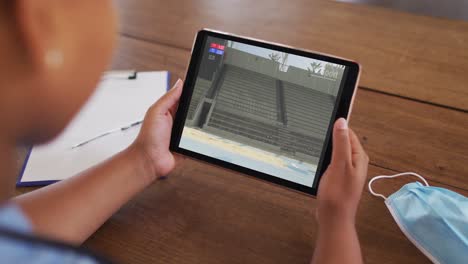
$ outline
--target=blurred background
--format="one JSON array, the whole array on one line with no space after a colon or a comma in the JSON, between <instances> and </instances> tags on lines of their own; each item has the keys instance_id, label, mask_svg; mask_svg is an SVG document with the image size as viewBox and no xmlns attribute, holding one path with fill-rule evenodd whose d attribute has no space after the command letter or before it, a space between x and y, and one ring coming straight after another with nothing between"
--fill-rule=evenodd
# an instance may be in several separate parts
<instances>
[{"instance_id":1,"label":"blurred background","mask_svg":"<svg viewBox=\"0 0 468 264\"><path fill-rule=\"evenodd\" d=\"M372 5L385 7L413 13L453 19L468 20L468 0L337 0L338 2L342 2L362 4Z\"/></svg>"}]
</instances>

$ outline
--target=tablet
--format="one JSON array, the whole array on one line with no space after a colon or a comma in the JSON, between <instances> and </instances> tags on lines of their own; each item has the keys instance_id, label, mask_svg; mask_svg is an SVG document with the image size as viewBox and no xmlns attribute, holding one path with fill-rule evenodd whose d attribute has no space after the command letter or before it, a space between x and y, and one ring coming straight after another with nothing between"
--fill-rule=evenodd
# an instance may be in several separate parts
<instances>
[{"instance_id":1,"label":"tablet","mask_svg":"<svg viewBox=\"0 0 468 264\"><path fill-rule=\"evenodd\" d=\"M331 136L334 121L342 116L348 119L360 71L359 65L352 61L327 55L245 37L209 30L200 30L196 36L182 94L172 130L170 149L175 152L243 173L267 181L312 195L316 195L320 178L330 162L332 145Z\"/></svg>"}]
</instances>

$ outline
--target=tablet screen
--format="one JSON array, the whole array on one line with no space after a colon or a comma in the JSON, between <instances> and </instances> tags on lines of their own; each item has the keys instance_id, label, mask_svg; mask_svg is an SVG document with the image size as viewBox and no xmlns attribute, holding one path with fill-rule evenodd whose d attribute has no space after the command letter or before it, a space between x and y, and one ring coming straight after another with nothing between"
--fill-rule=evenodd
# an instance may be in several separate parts
<instances>
[{"instance_id":1,"label":"tablet screen","mask_svg":"<svg viewBox=\"0 0 468 264\"><path fill-rule=\"evenodd\" d=\"M317 169L325 148L335 110L335 106L346 72L346 66L234 41L208 36L205 41L180 141L179 147L200 154L231 163L305 186L312 187L317 173Z\"/></svg>"}]
</instances>

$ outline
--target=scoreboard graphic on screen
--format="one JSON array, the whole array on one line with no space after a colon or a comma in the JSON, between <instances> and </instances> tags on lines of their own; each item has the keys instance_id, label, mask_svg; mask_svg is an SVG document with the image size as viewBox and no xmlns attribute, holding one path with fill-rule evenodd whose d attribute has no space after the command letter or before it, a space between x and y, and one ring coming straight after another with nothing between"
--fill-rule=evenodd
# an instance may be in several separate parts
<instances>
[{"instance_id":1,"label":"scoreboard graphic on screen","mask_svg":"<svg viewBox=\"0 0 468 264\"><path fill-rule=\"evenodd\" d=\"M211 40L211 43L209 40L205 48L208 49L208 52L204 53L203 58L201 65L199 74L201 78L211 81L218 67L222 63L227 41L215 40Z\"/></svg>"}]
</instances>

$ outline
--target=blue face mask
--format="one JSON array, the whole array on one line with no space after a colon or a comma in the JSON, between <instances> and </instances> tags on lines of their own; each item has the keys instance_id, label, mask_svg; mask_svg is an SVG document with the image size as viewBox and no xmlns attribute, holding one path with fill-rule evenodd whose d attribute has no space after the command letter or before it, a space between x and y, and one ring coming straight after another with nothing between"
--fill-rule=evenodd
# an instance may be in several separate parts
<instances>
[{"instance_id":1,"label":"blue face mask","mask_svg":"<svg viewBox=\"0 0 468 264\"><path fill-rule=\"evenodd\" d=\"M459 194L443 188L429 186L426 180L421 176L415 173L408 172L389 176L377 176L371 179L368 186L370 192L375 196L382 197L385 201L386 205L394 219L406 237L434 263L464 264L468 263L468 198ZM376 180L383 178L392 178L404 175L413 175L421 179L424 185L419 182L408 183L399 190L388 197L388 198L381 194L375 193L372 189L372 183Z\"/></svg>"}]
</instances>

